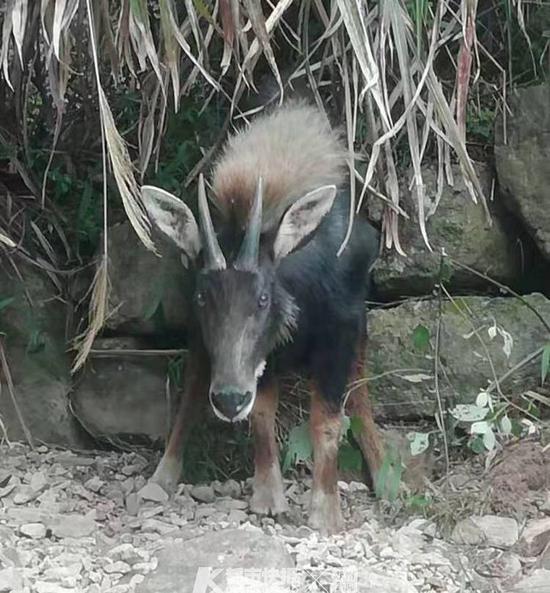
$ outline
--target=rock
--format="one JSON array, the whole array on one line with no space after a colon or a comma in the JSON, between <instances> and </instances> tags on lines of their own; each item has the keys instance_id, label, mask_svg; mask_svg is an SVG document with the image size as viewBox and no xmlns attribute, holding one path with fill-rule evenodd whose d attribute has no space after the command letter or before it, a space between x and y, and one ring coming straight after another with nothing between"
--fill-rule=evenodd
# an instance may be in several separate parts
<instances>
[{"instance_id":1,"label":"rock","mask_svg":"<svg viewBox=\"0 0 550 593\"><path fill-rule=\"evenodd\" d=\"M37 494L41 492L46 487L48 483L46 475L43 471L39 471L32 474L29 485L32 491Z\"/></svg>"},{"instance_id":2,"label":"rock","mask_svg":"<svg viewBox=\"0 0 550 593\"><path fill-rule=\"evenodd\" d=\"M135 493L132 493L127 496L125 501L126 505L127 512L131 515L137 515L139 510L140 502L139 496Z\"/></svg>"},{"instance_id":3,"label":"rock","mask_svg":"<svg viewBox=\"0 0 550 593\"><path fill-rule=\"evenodd\" d=\"M467 518L458 522L454 528L451 537L455 543L466 545L478 545L483 543L484 539L484 534L477 522L471 518Z\"/></svg>"},{"instance_id":4,"label":"rock","mask_svg":"<svg viewBox=\"0 0 550 593\"><path fill-rule=\"evenodd\" d=\"M500 548L508 548L514 545L517 541L519 536L518 525L515 519L490 515L468 518L458 522L453 531L452 536L453 541L460 544L475 545L483 544L491 547Z\"/></svg>"},{"instance_id":5,"label":"rock","mask_svg":"<svg viewBox=\"0 0 550 593\"><path fill-rule=\"evenodd\" d=\"M446 379L440 381L440 393L444 400L458 403L473 403L479 391L485 389L495 372L498 378L531 353L533 344L544 344L547 340L547 333L542 323L538 323L531 310L518 300L511 298L457 297L453 303L446 300L442 301L442 318L440 342L440 374ZM368 315L369 337L367 356L367 376L371 378L369 388L378 415L399 419L433 415L438 403L434 394L434 353L438 314L438 303L435 299L404 303L394 308L371 310ZM524 365L505 381L506 390L511 395L524 393L528 389L537 389L540 383L540 360L533 360L531 364ZM550 318L550 301L540 294L525 296L526 301L546 318ZM491 358L493 369L479 338L483 341Z\"/></svg>"},{"instance_id":6,"label":"rock","mask_svg":"<svg viewBox=\"0 0 550 593\"><path fill-rule=\"evenodd\" d=\"M153 482L149 482L138 492L138 496L145 500L162 503L169 501L169 496L161 486Z\"/></svg>"},{"instance_id":7,"label":"rock","mask_svg":"<svg viewBox=\"0 0 550 593\"><path fill-rule=\"evenodd\" d=\"M231 479L214 487L215 491L221 496L226 497L238 498L241 496L242 492L240 484L236 481Z\"/></svg>"},{"instance_id":8,"label":"rock","mask_svg":"<svg viewBox=\"0 0 550 593\"><path fill-rule=\"evenodd\" d=\"M147 436L153 442L160 441L165 436L167 412L165 387L168 365L166 357L139 359L121 356L114 358L92 358L87 367L80 381L75 387L71 397L73 410L81 422L95 438L115 438L132 441L135 435ZM140 348L140 343L132 339L123 341L127 345ZM101 349L101 340L97 349Z\"/></svg>"},{"instance_id":9,"label":"rock","mask_svg":"<svg viewBox=\"0 0 550 593\"><path fill-rule=\"evenodd\" d=\"M43 539L46 535L46 528L43 524L39 523L28 523L30 524L25 524L20 527L21 534L32 539Z\"/></svg>"},{"instance_id":10,"label":"rock","mask_svg":"<svg viewBox=\"0 0 550 593\"><path fill-rule=\"evenodd\" d=\"M194 486L190 492L191 496L196 500L200 502L206 503L210 503L214 502L215 498L215 494L213 488L210 486Z\"/></svg>"},{"instance_id":11,"label":"rock","mask_svg":"<svg viewBox=\"0 0 550 593\"><path fill-rule=\"evenodd\" d=\"M5 335L5 352L14 388L15 397L26 425L35 440L66 446L86 447L87 443L85 436L69 409L68 395L71 389L70 366L71 362L67 354L65 331L66 308L58 296L58 291L45 272L20 260L14 255L20 279L6 262L0 266L0 283L3 299L14 298L2 311L2 331ZM2 372L0 387L0 407L8 438L12 441L25 440L25 434L12 401L9 390Z\"/></svg>"},{"instance_id":12,"label":"rock","mask_svg":"<svg viewBox=\"0 0 550 593\"><path fill-rule=\"evenodd\" d=\"M503 579L512 579L521 573L522 567L520 559L516 554L509 552L502 552L494 550L486 550L487 554L479 554L476 570L481 576L485 577Z\"/></svg>"},{"instance_id":13,"label":"rock","mask_svg":"<svg viewBox=\"0 0 550 593\"><path fill-rule=\"evenodd\" d=\"M522 554L532 557L537 556L545 549L550 542L550 518L540 519L530 520L527 524L521 536L519 544Z\"/></svg>"},{"instance_id":14,"label":"rock","mask_svg":"<svg viewBox=\"0 0 550 593\"><path fill-rule=\"evenodd\" d=\"M99 478L100 477L96 475L91 478L84 483L85 488L93 492L98 493L102 487L105 483L104 481Z\"/></svg>"},{"instance_id":15,"label":"rock","mask_svg":"<svg viewBox=\"0 0 550 593\"><path fill-rule=\"evenodd\" d=\"M492 515L485 515L485 516L473 518L483 533L487 545L492 547L505 549L511 547L518 541L519 533L518 525L516 519Z\"/></svg>"},{"instance_id":16,"label":"rock","mask_svg":"<svg viewBox=\"0 0 550 593\"><path fill-rule=\"evenodd\" d=\"M56 537L63 538L77 538L86 537L90 535L95 531L97 526L94 520L88 516L82 516L72 514L74 515L59 515L53 518L51 525L52 532Z\"/></svg>"},{"instance_id":17,"label":"rock","mask_svg":"<svg viewBox=\"0 0 550 593\"><path fill-rule=\"evenodd\" d=\"M419 230L417 198L408 189L408 179L402 179L400 205L410 216L409 221L401 217L399 225L399 238L406 257L401 256L394 248L384 251L378 259L373 269L373 278L378 300L393 300L401 297L430 294L439 281L442 249L455 260L508 285L516 285L521 278L520 255L516 247L518 233L508 219L505 211L499 210L492 203L492 226L488 224L484 210L481 205L473 202L465 185L458 165L452 165L453 187L444 184L440 201L434 215L430 216L436 202L437 186L437 171L434 166L423 169L423 177L426 189L425 204L427 234L433 251L427 248ZM445 274L446 285L451 291L462 290L485 290L489 287L494 293L494 286L477 276L462 269L446 267ZM493 175L487 164L478 163L475 168L486 196L491 196ZM379 209L382 203L373 199L369 210L371 218L378 218L378 212L372 209Z\"/></svg>"},{"instance_id":18,"label":"rock","mask_svg":"<svg viewBox=\"0 0 550 593\"><path fill-rule=\"evenodd\" d=\"M507 589L505 593L550 593L550 570L539 569L534 571L531 575L525 577L513 586Z\"/></svg>"},{"instance_id":19,"label":"rock","mask_svg":"<svg viewBox=\"0 0 550 593\"><path fill-rule=\"evenodd\" d=\"M114 563L108 564L104 567L104 571L108 574L113 574L117 573L122 574L126 574L130 572L131 568L126 562L120 561L115 561Z\"/></svg>"},{"instance_id":20,"label":"rock","mask_svg":"<svg viewBox=\"0 0 550 593\"><path fill-rule=\"evenodd\" d=\"M548 192L550 185L550 170L547 165L550 160L550 83L516 90L507 100L513 114L507 117L506 138L501 122L497 127L495 137L495 161L499 184L504 193L507 205L521 220L544 256L550 260L550 211L547 206Z\"/></svg>"},{"instance_id":21,"label":"rock","mask_svg":"<svg viewBox=\"0 0 550 593\"><path fill-rule=\"evenodd\" d=\"M120 334L137 335L175 333L185 330L186 318L186 302L185 298L186 282L185 270L176 249L156 235L154 239L161 258L145 248L128 221L111 227L108 232L109 266L109 274L111 285L109 308L114 313L107 318L106 326Z\"/></svg>"},{"instance_id":22,"label":"rock","mask_svg":"<svg viewBox=\"0 0 550 593\"><path fill-rule=\"evenodd\" d=\"M252 569L275 568L281 569L293 567L293 562L283 543L273 538L254 531L236 530L224 530L206 534L180 543L176 542L162 548L158 555L158 569L152 574L147 575L145 579L136 589L136 593L172 593L176 591L192 591L195 583L207 584L214 575L211 570L229 568L248 568ZM216 585L222 590L226 589L225 575L223 571L216 580Z\"/></svg>"}]
</instances>

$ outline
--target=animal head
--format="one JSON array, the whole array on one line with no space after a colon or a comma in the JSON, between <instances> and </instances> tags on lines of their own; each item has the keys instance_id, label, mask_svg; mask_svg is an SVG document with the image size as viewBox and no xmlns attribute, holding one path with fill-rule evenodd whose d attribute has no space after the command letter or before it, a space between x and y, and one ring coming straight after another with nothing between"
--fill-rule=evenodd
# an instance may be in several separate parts
<instances>
[{"instance_id":1,"label":"animal head","mask_svg":"<svg viewBox=\"0 0 550 593\"><path fill-rule=\"evenodd\" d=\"M153 224L180 249L184 260L190 261L197 273L194 305L204 343L210 359L211 379L209 394L210 402L217 416L226 421L235 422L246 418L254 405L258 379L264 371L267 356L278 342L289 337L296 315L296 306L293 299L277 280L277 269L284 259L312 238L324 217L330 210L336 195L336 185L324 185L307 192L289 205L274 227L262 235L263 183L261 177L257 179L255 193L248 210L248 218L241 242L234 254L224 254L213 226L208 204L204 179L201 174L198 187L198 222L186 204L164 190L151 186L142 186L143 203Z\"/></svg>"}]
</instances>

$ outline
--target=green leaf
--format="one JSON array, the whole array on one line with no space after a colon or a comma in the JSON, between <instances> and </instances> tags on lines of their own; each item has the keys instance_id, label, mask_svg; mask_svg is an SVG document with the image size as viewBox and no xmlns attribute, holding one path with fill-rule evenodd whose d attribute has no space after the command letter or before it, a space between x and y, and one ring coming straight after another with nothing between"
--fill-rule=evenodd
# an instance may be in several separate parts
<instances>
[{"instance_id":1,"label":"green leaf","mask_svg":"<svg viewBox=\"0 0 550 593\"><path fill-rule=\"evenodd\" d=\"M544 384L550 367L550 343L544 347L542 354L541 367L541 384Z\"/></svg>"},{"instance_id":2,"label":"green leaf","mask_svg":"<svg viewBox=\"0 0 550 593\"><path fill-rule=\"evenodd\" d=\"M288 446L283 465L283 471L287 471L291 466L304 461L310 460L312 457L312 446L310 436L309 422L305 422L295 427L290 431L288 439Z\"/></svg>"},{"instance_id":3,"label":"green leaf","mask_svg":"<svg viewBox=\"0 0 550 593\"><path fill-rule=\"evenodd\" d=\"M482 420L485 418L489 410L486 408L470 404L461 404L450 410L450 414L455 418L460 421L467 422L474 422Z\"/></svg>"},{"instance_id":4,"label":"green leaf","mask_svg":"<svg viewBox=\"0 0 550 593\"><path fill-rule=\"evenodd\" d=\"M410 445L411 455L415 456L420 454L427 450L429 446L429 433L411 432L407 436L410 441Z\"/></svg>"},{"instance_id":5,"label":"green leaf","mask_svg":"<svg viewBox=\"0 0 550 593\"><path fill-rule=\"evenodd\" d=\"M483 434L483 443L486 449L489 451L493 450L496 444L496 437L494 432L490 426L487 431Z\"/></svg>"},{"instance_id":6,"label":"green leaf","mask_svg":"<svg viewBox=\"0 0 550 593\"><path fill-rule=\"evenodd\" d=\"M415 350L424 351L429 347L430 334L428 328L422 325L418 325L413 331L412 339Z\"/></svg>"},{"instance_id":7,"label":"green leaf","mask_svg":"<svg viewBox=\"0 0 550 593\"><path fill-rule=\"evenodd\" d=\"M483 437L481 435L477 435L477 436L469 441L468 445L471 450L476 454L480 454L484 452L485 448L483 441Z\"/></svg>"},{"instance_id":8,"label":"green leaf","mask_svg":"<svg viewBox=\"0 0 550 593\"><path fill-rule=\"evenodd\" d=\"M504 415L500 420L500 428L502 432L504 435L508 435L512 433L512 423L507 415Z\"/></svg>"}]
</instances>

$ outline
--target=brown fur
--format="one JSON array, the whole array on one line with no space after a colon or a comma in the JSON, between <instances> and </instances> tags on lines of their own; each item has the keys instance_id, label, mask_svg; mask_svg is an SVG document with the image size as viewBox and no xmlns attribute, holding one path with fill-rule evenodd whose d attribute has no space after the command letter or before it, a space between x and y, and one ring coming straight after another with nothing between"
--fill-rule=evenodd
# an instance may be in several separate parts
<instances>
[{"instance_id":1,"label":"brown fur","mask_svg":"<svg viewBox=\"0 0 550 593\"><path fill-rule=\"evenodd\" d=\"M264 189L263 202L263 229L268 230L276 226L287 207L306 193L323 185L341 185L344 176L345 152L338 132L332 129L325 115L316 108L303 102L293 102L256 118L249 127L230 137L220 158L213 168L213 186L215 201L224 217L244 227L259 175L263 178Z\"/></svg>"}]
</instances>

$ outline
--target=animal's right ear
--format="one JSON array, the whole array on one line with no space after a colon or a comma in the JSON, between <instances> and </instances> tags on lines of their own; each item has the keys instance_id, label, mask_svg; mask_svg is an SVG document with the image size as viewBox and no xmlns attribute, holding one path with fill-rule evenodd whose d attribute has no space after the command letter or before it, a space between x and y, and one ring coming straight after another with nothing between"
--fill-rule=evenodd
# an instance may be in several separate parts
<instances>
[{"instance_id":1,"label":"animal's right ear","mask_svg":"<svg viewBox=\"0 0 550 593\"><path fill-rule=\"evenodd\" d=\"M171 194L159 188L146 185L141 188L142 200L151 221L160 231L180 248L189 259L194 260L202 247L197 223L190 209L182 201Z\"/></svg>"}]
</instances>

